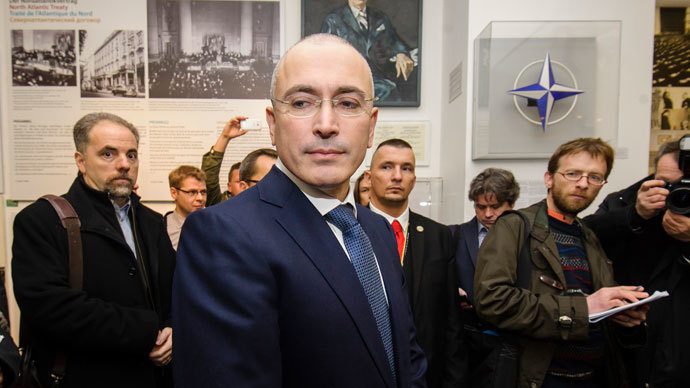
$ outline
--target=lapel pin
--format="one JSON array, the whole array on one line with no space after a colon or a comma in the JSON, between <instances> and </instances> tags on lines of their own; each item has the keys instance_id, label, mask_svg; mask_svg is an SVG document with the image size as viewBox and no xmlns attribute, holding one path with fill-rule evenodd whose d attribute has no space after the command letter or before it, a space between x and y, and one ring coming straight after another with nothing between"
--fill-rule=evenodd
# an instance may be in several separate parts
<instances>
[{"instance_id":1,"label":"lapel pin","mask_svg":"<svg viewBox=\"0 0 690 388\"><path fill-rule=\"evenodd\" d=\"M422 232L424 231L424 227L420 225L416 227L416 229L418 232Z\"/></svg>"}]
</instances>

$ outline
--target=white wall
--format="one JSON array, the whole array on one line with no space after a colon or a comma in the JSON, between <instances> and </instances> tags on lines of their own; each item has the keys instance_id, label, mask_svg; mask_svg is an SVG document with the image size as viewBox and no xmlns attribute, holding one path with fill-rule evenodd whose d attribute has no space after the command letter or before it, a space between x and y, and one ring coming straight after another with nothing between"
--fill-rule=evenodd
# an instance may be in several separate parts
<instances>
[{"instance_id":1,"label":"white wall","mask_svg":"<svg viewBox=\"0 0 690 388\"><path fill-rule=\"evenodd\" d=\"M466 189L474 176L487 167L499 167L512 170L518 179L540 179L546 169L546 160L517 160L475 161L469 160L471 155L472 99L466 96L472 96L473 58L473 41L490 21L552 20L621 20L621 60L617 146L618 154L610 180L588 211L592 211L603 197L608 193L625 187L646 175L648 158L654 18L654 0L631 1L627 0L582 0L574 2L570 0L553 0L549 1L531 0L514 1L498 0L468 0L466 12L464 6L453 0L446 0L447 11L444 15L444 28L448 34L444 38L451 41L444 44L444 76L463 56L466 75L464 82L465 94L462 101L453 103L450 107L445 100L441 137L444 149L441 159L445 201L442 222L455 223L470 219L474 212L470 202L465 197ZM448 173L455 173L461 176L464 171L463 181L461 185ZM463 35L462 28L454 25L466 23L466 40L462 41ZM453 53L453 47L463 51L462 55ZM463 205L447 202L463 199ZM445 152L454 148L463 149L457 152ZM458 140L458 131L465 135Z\"/></svg>"}]
</instances>

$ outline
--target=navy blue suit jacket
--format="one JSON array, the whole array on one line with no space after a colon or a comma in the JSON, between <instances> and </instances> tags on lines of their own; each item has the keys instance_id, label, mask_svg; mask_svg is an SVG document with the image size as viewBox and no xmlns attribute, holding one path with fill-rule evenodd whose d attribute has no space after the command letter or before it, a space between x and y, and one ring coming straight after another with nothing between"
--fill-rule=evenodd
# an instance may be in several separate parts
<instances>
[{"instance_id":1,"label":"navy blue suit jacket","mask_svg":"<svg viewBox=\"0 0 690 388\"><path fill-rule=\"evenodd\" d=\"M459 285L459 287L466 291L470 304L474 305L473 283L476 263L479 246L478 245L478 221L476 216L469 221L460 225L453 230L457 240L456 261Z\"/></svg>"},{"instance_id":2,"label":"navy blue suit jacket","mask_svg":"<svg viewBox=\"0 0 690 388\"><path fill-rule=\"evenodd\" d=\"M275 167L259 184L232 199L190 215L184 225L180 242L173 291L173 327L175 335L174 379L176 387L348 387L395 387L386 355L371 309L351 263L327 223L296 185ZM398 376L398 387L423 387L426 362L415 340L415 332L404 286L394 235L385 219L358 205L358 220L371 240L383 278L390 307Z\"/></svg>"}]
</instances>

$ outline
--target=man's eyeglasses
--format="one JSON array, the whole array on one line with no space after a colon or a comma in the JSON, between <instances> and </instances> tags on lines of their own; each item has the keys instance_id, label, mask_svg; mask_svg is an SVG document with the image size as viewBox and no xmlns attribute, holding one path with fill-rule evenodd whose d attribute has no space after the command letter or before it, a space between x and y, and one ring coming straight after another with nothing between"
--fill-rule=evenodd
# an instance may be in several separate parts
<instances>
[{"instance_id":1,"label":"man's eyeglasses","mask_svg":"<svg viewBox=\"0 0 690 388\"><path fill-rule=\"evenodd\" d=\"M606 179L604 177L597 174L584 175L582 172L556 172L563 176L567 180L574 182L578 182L581 178L586 177L588 183L594 185L599 186L603 185L607 183Z\"/></svg>"},{"instance_id":2,"label":"man's eyeglasses","mask_svg":"<svg viewBox=\"0 0 690 388\"><path fill-rule=\"evenodd\" d=\"M176 187L175 189L190 196L195 197L200 194L201 194L202 197L206 197L207 195L207 190L200 190L202 191L194 190L189 190L189 191L181 189Z\"/></svg>"},{"instance_id":3,"label":"man's eyeglasses","mask_svg":"<svg viewBox=\"0 0 690 388\"><path fill-rule=\"evenodd\" d=\"M319 99L314 96L301 94L288 96L285 100L274 98L270 99L275 103L280 103L282 109L278 109L283 113L298 118L305 118L314 116L321 106L323 102L330 102L332 107L337 114L344 117L352 117L362 115L370 109L373 102L378 100L378 97L364 98L358 95L344 96L332 99Z\"/></svg>"}]
</instances>

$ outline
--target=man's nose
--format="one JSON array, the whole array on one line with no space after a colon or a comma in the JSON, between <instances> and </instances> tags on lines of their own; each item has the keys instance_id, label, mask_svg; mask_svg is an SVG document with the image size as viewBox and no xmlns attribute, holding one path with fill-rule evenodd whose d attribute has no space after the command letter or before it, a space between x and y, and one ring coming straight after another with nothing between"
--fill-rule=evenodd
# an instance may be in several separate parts
<instances>
[{"instance_id":1,"label":"man's nose","mask_svg":"<svg viewBox=\"0 0 690 388\"><path fill-rule=\"evenodd\" d=\"M402 179L402 171L400 167L398 166L396 166L393 170L393 174L392 179L396 181L401 181Z\"/></svg>"},{"instance_id":2,"label":"man's nose","mask_svg":"<svg viewBox=\"0 0 690 388\"><path fill-rule=\"evenodd\" d=\"M127 155L123 155L117 159L117 167L119 170L123 170L128 171L131 167L131 162Z\"/></svg>"},{"instance_id":3,"label":"man's nose","mask_svg":"<svg viewBox=\"0 0 690 388\"><path fill-rule=\"evenodd\" d=\"M328 100L322 101L318 110L315 115L315 133L324 138L328 138L339 133L337 112L336 114L332 101Z\"/></svg>"},{"instance_id":4,"label":"man's nose","mask_svg":"<svg viewBox=\"0 0 690 388\"><path fill-rule=\"evenodd\" d=\"M576 182L576 187L583 189L587 189L589 185L589 183L588 176L584 175Z\"/></svg>"}]
</instances>

